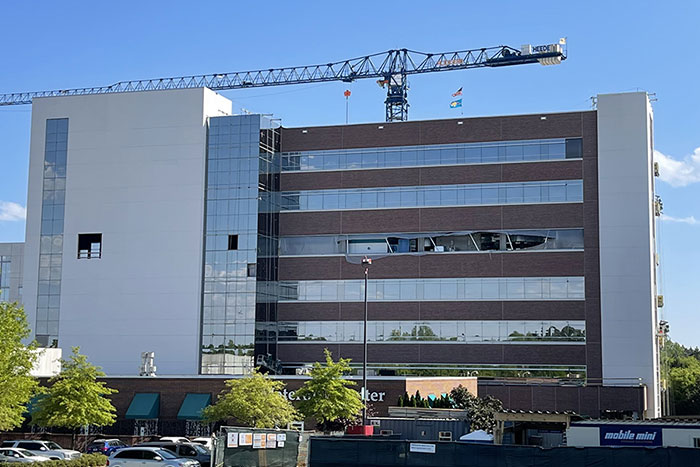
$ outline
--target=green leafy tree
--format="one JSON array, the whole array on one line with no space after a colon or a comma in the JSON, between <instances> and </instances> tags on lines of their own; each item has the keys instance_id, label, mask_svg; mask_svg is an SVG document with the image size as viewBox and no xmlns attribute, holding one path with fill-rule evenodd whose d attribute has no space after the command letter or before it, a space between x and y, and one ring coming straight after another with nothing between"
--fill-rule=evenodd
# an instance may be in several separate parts
<instances>
[{"instance_id":1,"label":"green leafy tree","mask_svg":"<svg viewBox=\"0 0 700 467\"><path fill-rule=\"evenodd\" d=\"M674 413L678 415L700 415L700 362L698 349L687 348L677 343L667 340L664 344L662 352L662 372L668 381L671 393Z\"/></svg>"},{"instance_id":2,"label":"green leafy tree","mask_svg":"<svg viewBox=\"0 0 700 467\"><path fill-rule=\"evenodd\" d=\"M270 428L284 426L293 421L298 420L298 413L287 399L280 392L284 387L284 382L270 379L256 370L251 375L243 378L226 380L226 388L221 393L216 403L203 409L203 417L210 422L235 419L237 423L247 426L258 428Z\"/></svg>"},{"instance_id":3,"label":"green leafy tree","mask_svg":"<svg viewBox=\"0 0 700 467\"><path fill-rule=\"evenodd\" d=\"M37 391L38 383L36 379L29 374L37 357L34 344L24 345L21 340L29 338L30 331L23 308L16 303L0 302L0 431L7 431L23 424L26 406L33 394Z\"/></svg>"},{"instance_id":4,"label":"green leafy tree","mask_svg":"<svg viewBox=\"0 0 700 467\"><path fill-rule=\"evenodd\" d=\"M495 414L503 410L503 405L501 401L491 396L486 396L482 398L473 395L464 386L460 385L450 391L450 396L453 402L454 408L464 409L468 411L470 426L470 431L483 430L492 434L496 424L495 419Z\"/></svg>"},{"instance_id":5,"label":"green leafy tree","mask_svg":"<svg viewBox=\"0 0 700 467\"><path fill-rule=\"evenodd\" d=\"M49 386L43 395L37 402L37 409L32 415L32 423L44 427L59 427L72 429L74 436L73 442L75 446L75 434L79 428L90 425L101 426L108 426L114 424L116 417L116 410L108 397L118 391L106 386L105 382L98 382L97 378L104 377L105 373L99 367L89 363L86 356L79 353L80 347L73 347L71 355L68 360L61 359L62 369L60 373L49 380Z\"/></svg>"},{"instance_id":6,"label":"green leafy tree","mask_svg":"<svg viewBox=\"0 0 700 467\"><path fill-rule=\"evenodd\" d=\"M364 406L358 392L350 388L357 383L342 378L350 371L349 359L340 359L334 363L330 352L325 348L325 365L315 362L310 373L311 378L295 394L302 399L298 405L299 410L305 417L313 417L324 432L356 423L356 419Z\"/></svg>"}]
</instances>

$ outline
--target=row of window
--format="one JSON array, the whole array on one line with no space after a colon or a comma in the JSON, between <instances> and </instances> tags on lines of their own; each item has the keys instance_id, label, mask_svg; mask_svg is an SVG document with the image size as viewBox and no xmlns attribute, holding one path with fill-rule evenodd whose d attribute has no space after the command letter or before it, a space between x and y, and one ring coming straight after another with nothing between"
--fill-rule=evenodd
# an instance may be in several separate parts
<instances>
[{"instance_id":1,"label":"row of window","mask_svg":"<svg viewBox=\"0 0 700 467\"><path fill-rule=\"evenodd\" d=\"M578 138L565 139L533 140L496 142L467 143L425 146L410 146L375 148L349 149L287 153L282 153L282 171L306 171L341 170L442 165L475 164L555 160L582 158L582 140Z\"/></svg>"},{"instance_id":2,"label":"row of window","mask_svg":"<svg viewBox=\"0 0 700 467\"><path fill-rule=\"evenodd\" d=\"M369 281L367 295L369 301L478 301L501 300L585 300L584 277L525 277L465 278L407 279L378 279ZM313 281L282 281L278 283L258 284L259 293L279 297L280 302L345 302L362 301L364 297L364 280L315 280ZM263 287L274 288L264 291Z\"/></svg>"},{"instance_id":3,"label":"row of window","mask_svg":"<svg viewBox=\"0 0 700 467\"><path fill-rule=\"evenodd\" d=\"M583 249L583 229L548 229L544 230L523 230L489 231L400 234L324 235L320 236L280 237L280 255L287 256L341 255L373 255L429 252L433 253L491 251L548 250L562 250Z\"/></svg>"},{"instance_id":4,"label":"row of window","mask_svg":"<svg viewBox=\"0 0 700 467\"><path fill-rule=\"evenodd\" d=\"M413 207L463 206L572 202L581 202L583 198L582 180L551 181L442 185L321 190L281 192L280 210L286 211L371 209Z\"/></svg>"},{"instance_id":5,"label":"row of window","mask_svg":"<svg viewBox=\"0 0 700 467\"><path fill-rule=\"evenodd\" d=\"M0 255L0 301L9 301L10 276L11 256L7 255Z\"/></svg>"},{"instance_id":6,"label":"row of window","mask_svg":"<svg viewBox=\"0 0 700 467\"><path fill-rule=\"evenodd\" d=\"M53 282L57 286L44 289L49 295L38 293L37 297L38 303L35 330L36 338L40 345L47 345L58 338L58 329L60 298L60 287L62 264L62 250L64 226L65 196L65 183L67 164L68 118L46 119L42 207L42 216L40 236L39 279L40 283Z\"/></svg>"},{"instance_id":7,"label":"row of window","mask_svg":"<svg viewBox=\"0 0 700 467\"><path fill-rule=\"evenodd\" d=\"M227 369L232 372L241 373L250 367L254 338L256 291L255 281L257 261L256 249L258 233L258 195L261 116L246 116L220 117L210 119L209 140L207 155L207 165L206 218L204 244L204 287L202 311L202 351L201 369L203 373L222 373Z\"/></svg>"},{"instance_id":8,"label":"row of window","mask_svg":"<svg viewBox=\"0 0 700 467\"><path fill-rule=\"evenodd\" d=\"M367 321L367 342L425 342L470 343L565 342L585 342L585 321L529 321ZM363 321L300 321L296 322L258 323L257 338L274 342L277 337L280 342L302 342L317 341L337 343L355 343L363 341Z\"/></svg>"}]
</instances>

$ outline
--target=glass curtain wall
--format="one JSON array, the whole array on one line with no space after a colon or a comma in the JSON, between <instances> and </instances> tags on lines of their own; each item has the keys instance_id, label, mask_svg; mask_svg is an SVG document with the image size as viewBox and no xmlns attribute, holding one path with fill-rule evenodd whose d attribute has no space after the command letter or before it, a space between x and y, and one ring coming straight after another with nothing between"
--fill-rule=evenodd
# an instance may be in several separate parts
<instances>
[{"instance_id":1,"label":"glass curtain wall","mask_svg":"<svg viewBox=\"0 0 700 467\"><path fill-rule=\"evenodd\" d=\"M9 301L10 285L10 278L11 256L7 255L2 255L0 258L0 301Z\"/></svg>"},{"instance_id":2,"label":"glass curtain wall","mask_svg":"<svg viewBox=\"0 0 700 467\"><path fill-rule=\"evenodd\" d=\"M46 123L45 151L43 181L42 218L41 222L39 266L36 324L35 329L35 337L40 346L58 346L62 261L64 224L68 134L68 118L48 119Z\"/></svg>"},{"instance_id":3,"label":"glass curtain wall","mask_svg":"<svg viewBox=\"0 0 700 467\"><path fill-rule=\"evenodd\" d=\"M281 211L292 211L343 210L398 208L498 205L583 202L582 180L558 180L552 181L470 184L412 186L323 190L291 191L281 193Z\"/></svg>"},{"instance_id":4,"label":"glass curtain wall","mask_svg":"<svg viewBox=\"0 0 700 467\"><path fill-rule=\"evenodd\" d=\"M255 356L260 354L273 360L276 356L276 348L268 339L255 348L255 320L270 322L276 321L276 296L266 284L277 282L279 210L275 208L275 197L271 194L279 191L279 131L268 118L259 115L243 115L210 118L208 132L205 235L201 346L201 374L247 374L256 366ZM259 203L265 204L265 209L259 209Z\"/></svg>"},{"instance_id":5,"label":"glass curtain wall","mask_svg":"<svg viewBox=\"0 0 700 467\"><path fill-rule=\"evenodd\" d=\"M368 341L376 343L386 342L391 343L507 343L560 343L569 344L577 342L585 342L585 321L538 321L534 320L522 321L500 321L496 320L472 321L458 321L442 320L440 321L368 321ZM307 343L315 341L334 343L363 343L362 333L363 321L305 321L268 323L278 328L280 342L300 342Z\"/></svg>"},{"instance_id":6,"label":"glass curtain wall","mask_svg":"<svg viewBox=\"0 0 700 467\"><path fill-rule=\"evenodd\" d=\"M571 138L567 139L557 139L467 143L424 146L408 146L295 152L282 154L282 171L356 170L361 169L446 165L479 164L517 162L530 162L554 160L577 159L582 158L582 138Z\"/></svg>"}]
</instances>

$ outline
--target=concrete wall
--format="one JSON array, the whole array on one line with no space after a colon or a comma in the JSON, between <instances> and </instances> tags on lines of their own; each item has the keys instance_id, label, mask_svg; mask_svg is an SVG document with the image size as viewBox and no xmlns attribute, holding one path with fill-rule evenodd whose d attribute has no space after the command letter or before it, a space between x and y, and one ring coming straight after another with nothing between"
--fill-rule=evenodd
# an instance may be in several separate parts
<instances>
[{"instance_id":1,"label":"concrete wall","mask_svg":"<svg viewBox=\"0 0 700 467\"><path fill-rule=\"evenodd\" d=\"M645 92L620 94L600 95L598 99L598 158L600 250L601 319L603 383L607 385L629 384L632 379L639 378L648 386L646 417L656 417L660 415L657 347L655 333L657 320L655 302L656 296L654 256L654 234L652 148L651 108Z\"/></svg>"},{"instance_id":2,"label":"concrete wall","mask_svg":"<svg viewBox=\"0 0 700 467\"><path fill-rule=\"evenodd\" d=\"M33 104L27 227L25 291L26 303L31 324L36 308L45 121L49 118L69 118L69 124L59 339L59 346L66 349L76 346L109 374L138 374L141 351L155 351L158 374L197 374L200 320L206 133L206 117L231 113L231 102L207 89L181 90L35 99ZM102 233L102 257L98 259L77 259L78 233Z\"/></svg>"}]
</instances>

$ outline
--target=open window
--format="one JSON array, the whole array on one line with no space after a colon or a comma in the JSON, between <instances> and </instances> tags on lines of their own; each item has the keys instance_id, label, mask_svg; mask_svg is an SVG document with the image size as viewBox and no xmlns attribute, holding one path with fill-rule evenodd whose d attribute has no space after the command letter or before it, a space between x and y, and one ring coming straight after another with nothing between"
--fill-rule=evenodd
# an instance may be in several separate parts
<instances>
[{"instance_id":1,"label":"open window","mask_svg":"<svg viewBox=\"0 0 700 467\"><path fill-rule=\"evenodd\" d=\"M86 234L78 234L78 259L97 259L101 258L102 244L102 233L88 233Z\"/></svg>"}]
</instances>

